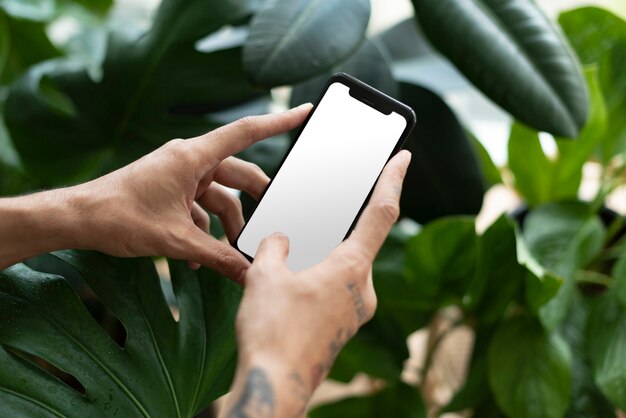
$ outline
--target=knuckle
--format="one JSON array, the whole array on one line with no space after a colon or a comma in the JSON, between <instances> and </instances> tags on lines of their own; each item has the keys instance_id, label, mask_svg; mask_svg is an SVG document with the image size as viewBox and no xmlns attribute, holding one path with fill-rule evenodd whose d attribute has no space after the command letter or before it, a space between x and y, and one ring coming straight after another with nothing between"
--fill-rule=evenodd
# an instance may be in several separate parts
<instances>
[{"instance_id":1,"label":"knuckle","mask_svg":"<svg viewBox=\"0 0 626 418\"><path fill-rule=\"evenodd\" d=\"M190 159L191 155L188 150L187 143L185 140L177 138L169 141L163 146L163 150L166 156L177 161L187 162Z\"/></svg>"},{"instance_id":2,"label":"knuckle","mask_svg":"<svg viewBox=\"0 0 626 418\"><path fill-rule=\"evenodd\" d=\"M242 212L243 208L241 200L234 196L230 195L231 196L226 199L226 204L227 208L225 210L228 214L238 213Z\"/></svg>"},{"instance_id":3,"label":"knuckle","mask_svg":"<svg viewBox=\"0 0 626 418\"><path fill-rule=\"evenodd\" d=\"M211 263L211 267L218 271L222 272L226 272L231 270L232 266L233 266L238 262L232 254L229 254L222 250L216 250L212 257Z\"/></svg>"},{"instance_id":4,"label":"knuckle","mask_svg":"<svg viewBox=\"0 0 626 418\"><path fill-rule=\"evenodd\" d=\"M267 176L265 172L256 164L251 162L247 162L247 163L253 172L257 177L265 179Z\"/></svg>"},{"instance_id":5,"label":"knuckle","mask_svg":"<svg viewBox=\"0 0 626 418\"><path fill-rule=\"evenodd\" d=\"M367 269L368 265L364 262L364 258L361 253L353 252L346 252L340 259L341 267L347 277L351 277L352 278L357 277L366 276Z\"/></svg>"},{"instance_id":6,"label":"knuckle","mask_svg":"<svg viewBox=\"0 0 626 418\"><path fill-rule=\"evenodd\" d=\"M390 223L395 223L398 219L400 215L400 210L398 202L395 200L389 199L385 199L380 201L375 204L375 209L381 218L386 221Z\"/></svg>"}]
</instances>

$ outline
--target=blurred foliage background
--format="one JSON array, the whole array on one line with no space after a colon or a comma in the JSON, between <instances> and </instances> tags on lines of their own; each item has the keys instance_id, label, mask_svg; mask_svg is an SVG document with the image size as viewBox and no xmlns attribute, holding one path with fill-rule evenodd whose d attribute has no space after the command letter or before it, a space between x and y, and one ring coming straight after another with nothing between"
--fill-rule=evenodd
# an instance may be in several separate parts
<instances>
[{"instance_id":1,"label":"blurred foliage background","mask_svg":"<svg viewBox=\"0 0 626 418\"><path fill-rule=\"evenodd\" d=\"M552 20L531 0L412 0L413 16L384 31L367 32L372 10L369 0L163 0L149 18L137 19L120 12L110 0L0 0L0 194L5 196L85 181L120 167L176 137L191 137L244 116L315 99L330 73L346 71L415 108L419 124L405 146L414 153L401 204L403 218L382 249L373 270L380 310L340 354L330 376L336 382L366 381L359 395L316 406L311 417L422 417L453 413L477 417L617 417L626 407L626 232L623 216L607 207L608 198L626 183L626 12L620 2L606 2L612 8L586 7L569 10ZM0 412L2 416L57 416L194 417L226 391L233 376L235 353L233 322L241 289L205 268L193 273L176 261L127 260L81 251L61 251L14 266L0 273ZM489 143L452 109L459 104L436 87L451 71L512 121L506 159L496 165L482 143ZM441 351L449 336L462 328L469 336L452 349L467 353L465 372L446 398L437 395ZM291 141L287 135L266 140L240 154L272 175ZM491 189L509 189L523 202L513 213L477 219ZM410 368L408 339L420 330L427 336L419 366ZM599 176L592 194L580 193L584 170L592 164ZM59 24L71 25L70 36L55 40L51 35ZM214 219L213 233L221 235L219 223Z\"/></svg>"}]
</instances>

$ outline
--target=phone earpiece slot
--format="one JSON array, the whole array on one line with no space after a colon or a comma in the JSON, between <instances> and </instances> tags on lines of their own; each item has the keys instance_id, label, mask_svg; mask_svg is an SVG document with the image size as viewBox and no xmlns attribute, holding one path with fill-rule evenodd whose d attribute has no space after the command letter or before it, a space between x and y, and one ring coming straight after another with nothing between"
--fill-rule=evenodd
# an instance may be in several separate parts
<instances>
[{"instance_id":1,"label":"phone earpiece slot","mask_svg":"<svg viewBox=\"0 0 626 418\"><path fill-rule=\"evenodd\" d=\"M366 90L351 88L349 91L350 96L372 108L386 115L391 114L392 110L391 106L386 103L383 98Z\"/></svg>"}]
</instances>

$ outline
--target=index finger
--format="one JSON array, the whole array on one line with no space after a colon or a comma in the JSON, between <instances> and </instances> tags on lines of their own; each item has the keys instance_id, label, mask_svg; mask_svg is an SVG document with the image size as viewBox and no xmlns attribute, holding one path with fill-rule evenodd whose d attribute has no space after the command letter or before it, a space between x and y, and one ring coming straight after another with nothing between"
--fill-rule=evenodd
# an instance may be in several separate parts
<instances>
[{"instance_id":1,"label":"index finger","mask_svg":"<svg viewBox=\"0 0 626 418\"><path fill-rule=\"evenodd\" d=\"M246 117L205 134L188 140L199 146L197 148L202 154L203 159L216 158L220 161L241 151L259 141L291 130L302 124L312 108L312 104L308 103L281 113Z\"/></svg>"},{"instance_id":2,"label":"index finger","mask_svg":"<svg viewBox=\"0 0 626 418\"><path fill-rule=\"evenodd\" d=\"M410 151L402 150L390 160L381 174L368 204L364 210L353 232L344 244L357 247L359 252L372 262L373 261L399 215L399 202L404 178L411 159Z\"/></svg>"}]
</instances>

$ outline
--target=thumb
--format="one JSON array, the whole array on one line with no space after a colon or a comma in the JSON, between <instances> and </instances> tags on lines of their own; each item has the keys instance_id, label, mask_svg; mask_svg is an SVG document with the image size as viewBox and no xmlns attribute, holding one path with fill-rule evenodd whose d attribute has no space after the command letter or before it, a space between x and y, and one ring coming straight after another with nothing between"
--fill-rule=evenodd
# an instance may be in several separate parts
<instances>
[{"instance_id":1,"label":"thumb","mask_svg":"<svg viewBox=\"0 0 626 418\"><path fill-rule=\"evenodd\" d=\"M275 233L262 240L257 251L254 262L265 265L271 268L275 268L279 267L286 268L286 263L289 252L289 242L288 237L281 233Z\"/></svg>"},{"instance_id":2,"label":"thumb","mask_svg":"<svg viewBox=\"0 0 626 418\"><path fill-rule=\"evenodd\" d=\"M249 262L241 253L231 246L207 234L199 228L193 227L184 242L184 248L178 258L201 264L212 269L238 283L242 284L245 273L250 266Z\"/></svg>"}]
</instances>

